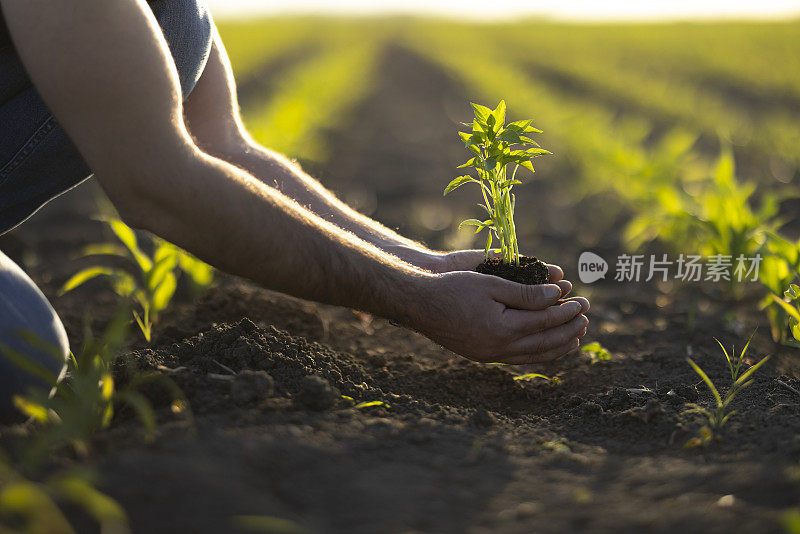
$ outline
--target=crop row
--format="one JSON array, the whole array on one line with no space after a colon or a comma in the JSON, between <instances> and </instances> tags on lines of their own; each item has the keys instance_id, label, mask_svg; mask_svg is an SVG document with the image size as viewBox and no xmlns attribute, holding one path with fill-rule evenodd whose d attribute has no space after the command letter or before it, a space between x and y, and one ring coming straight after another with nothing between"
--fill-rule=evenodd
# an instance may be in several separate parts
<instances>
[{"instance_id":1,"label":"crop row","mask_svg":"<svg viewBox=\"0 0 800 534\"><path fill-rule=\"evenodd\" d=\"M495 100L513 94L515 111L536 116L537 124L546 130L549 145L558 153L569 158L580 170L582 188L599 193L610 189L633 215L625 235L627 245L637 248L656 238L678 252L688 250L706 255L719 254L734 258L761 255L765 260L759 279L768 291L763 304L769 311L775 339L786 341L787 308L777 302L800 273L800 246L779 234L780 222L777 218L780 196L771 192L763 194L759 202L754 202L755 185L737 180L732 152L725 142L717 162L710 161L693 151L697 134L683 129L665 133L656 144L645 143L648 126L644 118L638 124L617 119L613 113L590 103L561 96L537 81L505 56L506 47L494 47L485 40L474 40L472 46L446 32L421 32L410 38L410 44L435 61L474 91L481 100ZM731 282L731 300L740 296L742 287Z\"/></svg>"}]
</instances>

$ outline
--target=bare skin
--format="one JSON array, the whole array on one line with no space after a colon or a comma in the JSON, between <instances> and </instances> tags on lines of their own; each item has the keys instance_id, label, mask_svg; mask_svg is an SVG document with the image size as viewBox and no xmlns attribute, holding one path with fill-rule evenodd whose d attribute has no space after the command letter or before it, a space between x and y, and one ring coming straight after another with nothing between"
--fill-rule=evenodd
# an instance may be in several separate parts
<instances>
[{"instance_id":1,"label":"bare skin","mask_svg":"<svg viewBox=\"0 0 800 534\"><path fill-rule=\"evenodd\" d=\"M176 69L159 28L144 0L0 0L15 45L42 97L81 152L122 217L129 225L150 231L186 249L219 268L250 279L266 287L307 299L361 309L405 324L464 357L483 362L529 363L553 360L578 347L578 338L586 333L588 301L582 297L564 298L572 288L559 267L550 265L551 284L526 286L467 271L481 261L482 251L435 252L397 234L346 206L291 162L254 142L242 127L235 98L235 86L224 48L217 34L207 68L188 100L182 104Z\"/></svg>"}]
</instances>

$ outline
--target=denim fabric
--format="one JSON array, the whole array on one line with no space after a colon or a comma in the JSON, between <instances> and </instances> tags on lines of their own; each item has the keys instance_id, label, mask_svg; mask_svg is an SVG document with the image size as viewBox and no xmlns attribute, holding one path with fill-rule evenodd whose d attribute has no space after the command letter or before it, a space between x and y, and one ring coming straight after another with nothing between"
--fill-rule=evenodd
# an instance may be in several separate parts
<instances>
[{"instance_id":1,"label":"denim fabric","mask_svg":"<svg viewBox=\"0 0 800 534\"><path fill-rule=\"evenodd\" d=\"M0 235L26 219L48 201L64 192L90 176L91 170L52 115L32 84L14 48L2 36L7 33L4 20L0 19L0 111ZM211 48L212 30L211 18L203 0L152 0L150 6L163 32L178 71L184 100L189 95L202 74Z\"/></svg>"},{"instance_id":2,"label":"denim fabric","mask_svg":"<svg viewBox=\"0 0 800 534\"><path fill-rule=\"evenodd\" d=\"M67 336L59 318L42 293L16 264L0 251L0 423L12 422L21 418L21 414L14 408L12 401L13 395L26 393L31 386L47 390L53 385L26 372L8 359L5 351L10 349L44 366L55 376L60 378L65 370L65 362L69 352ZM35 346L19 335L23 331L34 335L40 343ZM52 347L52 351L45 348Z\"/></svg>"},{"instance_id":3,"label":"denim fabric","mask_svg":"<svg viewBox=\"0 0 800 534\"><path fill-rule=\"evenodd\" d=\"M46 202L87 178L92 173L76 148L56 121L30 81L19 58L10 42L2 38L7 34L4 20L0 16L0 235L22 222ZM31 386L48 387L47 383L24 371L10 360L4 347L43 365L60 378L69 346L61 321L42 293L15 263L0 252L0 423L7 423L19 419L20 414L12 405L12 395L23 393ZM179 74L184 99L188 96L201 76L211 48L212 22L203 0L152 0L150 5L162 29ZM54 354L19 337L19 331L26 331L56 350Z\"/></svg>"}]
</instances>

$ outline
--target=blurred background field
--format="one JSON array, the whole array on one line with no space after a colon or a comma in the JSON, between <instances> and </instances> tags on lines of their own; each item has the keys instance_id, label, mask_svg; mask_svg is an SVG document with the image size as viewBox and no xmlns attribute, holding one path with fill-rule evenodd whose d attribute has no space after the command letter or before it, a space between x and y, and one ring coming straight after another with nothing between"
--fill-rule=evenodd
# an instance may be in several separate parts
<instances>
[{"instance_id":1,"label":"blurred background field","mask_svg":"<svg viewBox=\"0 0 800 534\"><path fill-rule=\"evenodd\" d=\"M693 201L710 190L719 197L734 194L714 180L719 157L729 146L736 161L734 184L757 213L762 206L781 222L784 234L796 238L796 191L800 161L800 21L590 24L533 21L485 24L414 18L320 18L285 17L240 21L224 19L218 23L238 80L245 123L258 141L299 159L328 186L364 212L438 247L473 245L469 231L456 232L457 221L472 214L474 191L457 191L457 200L441 199L441 190L467 155L456 136L459 121L470 119L469 100L492 105L504 97L512 119L533 117L535 126L545 131L536 139L556 155L538 160L536 177L517 189L524 247L558 255L558 239L571 238L570 253L588 247L639 246L675 227L654 226L642 215L708 210ZM588 224L573 225L559 217L559 206L582 205Z\"/></svg>"},{"instance_id":2,"label":"blurred background field","mask_svg":"<svg viewBox=\"0 0 800 534\"><path fill-rule=\"evenodd\" d=\"M157 409L160 436L146 444L129 411L85 432L96 452L77 448L54 454L54 467L87 464L103 476L103 489L122 506L103 508L116 522L128 512L134 532L290 531L295 532L531 532L643 532L780 531L797 534L798 466L800 406L797 402L800 327L777 301L800 314L800 300L783 293L800 277L800 20L593 23L530 21L480 23L419 17L242 16L216 19L236 76L243 119L255 140L294 159L351 206L412 238L441 249L482 247L485 237L457 228L459 221L478 216L479 193L468 184L444 198L441 192L470 155L456 134L473 115L469 104L507 102L509 120L533 118L537 141L554 155L535 159L536 172L516 188L516 225L521 251L561 265L578 293L592 299L590 339L609 359L584 350L554 364L522 369L470 363L415 334L362 313L292 299L218 272L205 293L174 279L189 263L211 279L211 272L175 253L170 285L175 297L147 342L132 334L112 372L117 392L142 377L174 379L185 400L149 389L140 405ZM53 302L76 348L111 324L121 297L100 279L62 295L59 288L82 267L93 268L84 251L137 241L130 230L109 231L96 215L114 212L93 179L50 203L29 221L0 240L0 248L21 264ZM610 279L583 286L576 281L578 256L589 249L610 260L623 253L763 256L758 283L617 283ZM690 355L717 378L728 375L715 338L740 349L758 325L750 352L774 358L739 404L724 441L694 452L682 447L699 427L686 402L710 401L684 359ZM297 403L297 377L323 376L358 406L338 404L320 412ZM238 402L233 394L239 373L269 369L271 398ZM87 413L97 419L94 401L119 404L90 368ZM156 257L173 249L138 232L139 242ZM29 434L0 431L0 447L15 439L28 451ZM80 486L85 502L110 504Z\"/></svg>"}]
</instances>

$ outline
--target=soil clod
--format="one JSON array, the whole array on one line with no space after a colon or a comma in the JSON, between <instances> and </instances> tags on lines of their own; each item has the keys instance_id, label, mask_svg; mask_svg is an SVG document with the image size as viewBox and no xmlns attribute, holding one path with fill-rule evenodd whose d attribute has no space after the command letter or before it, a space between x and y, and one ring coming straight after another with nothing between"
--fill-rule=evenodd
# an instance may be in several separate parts
<instances>
[{"instance_id":1,"label":"soil clod","mask_svg":"<svg viewBox=\"0 0 800 534\"><path fill-rule=\"evenodd\" d=\"M274 394L274 382L271 376L263 371L256 371L244 370L236 375L235 379L231 384L231 398L233 402L240 406L262 401L270 397Z\"/></svg>"},{"instance_id":2,"label":"soil clod","mask_svg":"<svg viewBox=\"0 0 800 534\"><path fill-rule=\"evenodd\" d=\"M317 411L322 411L333 407L341 397L339 391L330 385L330 383L321 376L313 375L304 378L301 382L301 389L296 395L295 399L300 406Z\"/></svg>"},{"instance_id":3,"label":"soil clod","mask_svg":"<svg viewBox=\"0 0 800 534\"><path fill-rule=\"evenodd\" d=\"M492 259L486 260L476 267L475 271L482 274L488 274L500 277L515 282L528 285L543 284L549 282L549 271L546 264L542 261L535 257L520 256L519 265L515 265L503 263L500 259Z\"/></svg>"}]
</instances>

